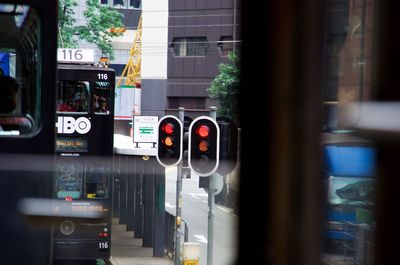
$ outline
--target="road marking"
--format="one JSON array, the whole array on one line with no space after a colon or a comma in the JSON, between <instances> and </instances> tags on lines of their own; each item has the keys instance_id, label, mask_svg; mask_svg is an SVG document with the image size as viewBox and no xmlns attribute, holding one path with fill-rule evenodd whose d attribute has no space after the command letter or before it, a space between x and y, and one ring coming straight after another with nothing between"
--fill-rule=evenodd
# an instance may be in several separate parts
<instances>
[{"instance_id":1,"label":"road marking","mask_svg":"<svg viewBox=\"0 0 400 265\"><path fill-rule=\"evenodd\" d=\"M175 208L176 206L169 203L170 202L165 202L165 207L168 208Z\"/></svg>"},{"instance_id":2,"label":"road marking","mask_svg":"<svg viewBox=\"0 0 400 265\"><path fill-rule=\"evenodd\" d=\"M231 211L227 209L223 208L219 206L216 207L222 211L226 212L227 213L231 213Z\"/></svg>"},{"instance_id":3,"label":"road marking","mask_svg":"<svg viewBox=\"0 0 400 265\"><path fill-rule=\"evenodd\" d=\"M206 238L202 235L192 235L197 238L197 240L201 243L207 244L208 243L207 238Z\"/></svg>"},{"instance_id":4,"label":"road marking","mask_svg":"<svg viewBox=\"0 0 400 265\"><path fill-rule=\"evenodd\" d=\"M206 193L188 193L188 195L189 195L196 199L202 199L198 197L206 197L209 195Z\"/></svg>"}]
</instances>

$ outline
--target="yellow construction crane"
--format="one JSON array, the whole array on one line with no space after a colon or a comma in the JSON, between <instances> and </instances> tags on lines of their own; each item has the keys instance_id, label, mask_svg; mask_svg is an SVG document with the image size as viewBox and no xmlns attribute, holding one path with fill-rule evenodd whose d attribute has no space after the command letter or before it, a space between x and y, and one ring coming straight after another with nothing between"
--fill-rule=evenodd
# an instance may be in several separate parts
<instances>
[{"instance_id":1,"label":"yellow construction crane","mask_svg":"<svg viewBox=\"0 0 400 265\"><path fill-rule=\"evenodd\" d=\"M130 54L128 62L125 67L117 83L116 87L120 87L125 76L126 76L125 86L134 86L138 87L141 83L141 65L142 43L142 16L140 16L134 42L130 50Z\"/></svg>"}]
</instances>

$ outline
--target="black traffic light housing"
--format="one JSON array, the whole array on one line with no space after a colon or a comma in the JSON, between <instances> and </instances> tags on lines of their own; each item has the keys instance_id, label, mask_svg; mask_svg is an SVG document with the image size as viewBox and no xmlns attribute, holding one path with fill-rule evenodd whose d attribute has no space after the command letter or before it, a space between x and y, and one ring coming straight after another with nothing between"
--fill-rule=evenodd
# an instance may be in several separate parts
<instances>
[{"instance_id":1,"label":"black traffic light housing","mask_svg":"<svg viewBox=\"0 0 400 265\"><path fill-rule=\"evenodd\" d=\"M219 126L214 120L206 116L202 116L195 119L191 124L189 130L189 164L190 168L200 176L205 176L209 175L213 173L217 170L219 163L220 134Z\"/></svg>"},{"instance_id":2,"label":"black traffic light housing","mask_svg":"<svg viewBox=\"0 0 400 265\"><path fill-rule=\"evenodd\" d=\"M182 166L182 178L191 178L191 170L188 164L188 149L189 133L189 129L190 125L193 120L192 118L188 116L184 116L183 131L183 147Z\"/></svg>"},{"instance_id":3,"label":"black traffic light housing","mask_svg":"<svg viewBox=\"0 0 400 265\"><path fill-rule=\"evenodd\" d=\"M183 158L183 168L189 167L188 164L188 152L189 132L190 124L191 124L193 120L192 118L188 116L184 116L183 131L183 155L182 160Z\"/></svg>"},{"instance_id":4,"label":"black traffic light housing","mask_svg":"<svg viewBox=\"0 0 400 265\"><path fill-rule=\"evenodd\" d=\"M165 167L174 166L178 164L182 158L182 151L183 145L182 140L183 128L182 124L179 119L171 115L167 115L160 120L158 124L158 142L157 159L160 164Z\"/></svg>"},{"instance_id":5,"label":"black traffic light housing","mask_svg":"<svg viewBox=\"0 0 400 265\"><path fill-rule=\"evenodd\" d=\"M224 176L232 172L235 168L237 164L238 140L238 128L234 121L229 118L225 117L218 117L217 120L220 130L220 157L219 166L217 172Z\"/></svg>"}]
</instances>

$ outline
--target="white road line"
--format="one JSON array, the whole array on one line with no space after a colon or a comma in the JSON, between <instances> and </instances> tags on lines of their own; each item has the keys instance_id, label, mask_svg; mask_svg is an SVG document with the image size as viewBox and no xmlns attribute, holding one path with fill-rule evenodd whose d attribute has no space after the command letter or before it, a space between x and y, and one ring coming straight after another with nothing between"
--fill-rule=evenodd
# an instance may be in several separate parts
<instances>
[{"instance_id":1,"label":"white road line","mask_svg":"<svg viewBox=\"0 0 400 265\"><path fill-rule=\"evenodd\" d=\"M197 238L197 240L201 243L207 244L208 242L206 237L202 235L192 235Z\"/></svg>"},{"instance_id":2,"label":"white road line","mask_svg":"<svg viewBox=\"0 0 400 265\"><path fill-rule=\"evenodd\" d=\"M209 195L206 193L188 193L188 195L189 195L196 199L201 199L201 197L206 197Z\"/></svg>"},{"instance_id":3,"label":"white road line","mask_svg":"<svg viewBox=\"0 0 400 265\"><path fill-rule=\"evenodd\" d=\"M168 208L175 208L176 206L169 203L170 202L165 202L165 207Z\"/></svg>"},{"instance_id":4,"label":"white road line","mask_svg":"<svg viewBox=\"0 0 400 265\"><path fill-rule=\"evenodd\" d=\"M227 213L231 213L231 211L227 209L217 206L217 208L221 210L222 211L226 212Z\"/></svg>"}]
</instances>

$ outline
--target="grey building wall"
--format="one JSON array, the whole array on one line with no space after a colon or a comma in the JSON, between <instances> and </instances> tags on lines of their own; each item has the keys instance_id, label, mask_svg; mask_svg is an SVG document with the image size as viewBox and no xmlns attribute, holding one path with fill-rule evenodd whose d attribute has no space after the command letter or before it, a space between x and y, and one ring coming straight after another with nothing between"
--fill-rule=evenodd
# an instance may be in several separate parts
<instances>
[{"instance_id":1,"label":"grey building wall","mask_svg":"<svg viewBox=\"0 0 400 265\"><path fill-rule=\"evenodd\" d=\"M157 116L162 117L165 115L166 103L166 96L167 80L163 79L142 79L142 88L146 88L142 89L141 102L141 106L142 110L141 115L146 116Z\"/></svg>"},{"instance_id":2,"label":"grey building wall","mask_svg":"<svg viewBox=\"0 0 400 265\"><path fill-rule=\"evenodd\" d=\"M193 109L198 111L208 109L210 105L215 105L215 101L208 99L208 89L211 82L218 73L218 64L228 62L227 57L223 53L220 47L222 38L231 37L233 41L240 40L240 24L241 6L240 1L230 0L169 0L169 25L168 40L169 44L168 55L168 83L166 93L167 98L166 107L169 109L175 109L181 106L187 109ZM208 49L205 56L177 56L174 51L174 39L184 37L207 37ZM235 43L239 50L240 42Z\"/></svg>"}]
</instances>

